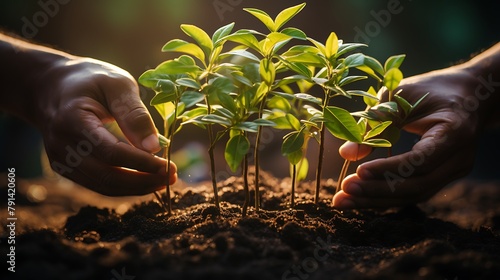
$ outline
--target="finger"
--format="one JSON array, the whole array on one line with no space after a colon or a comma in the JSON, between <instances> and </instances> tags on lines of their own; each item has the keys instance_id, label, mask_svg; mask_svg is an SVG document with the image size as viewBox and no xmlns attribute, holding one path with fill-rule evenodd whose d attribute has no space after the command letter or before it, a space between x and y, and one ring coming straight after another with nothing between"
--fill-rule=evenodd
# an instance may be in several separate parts
<instances>
[{"instance_id":1,"label":"finger","mask_svg":"<svg viewBox=\"0 0 500 280\"><path fill-rule=\"evenodd\" d=\"M132 195L140 195L152 192L162 188L166 183L167 178L166 165L165 159L161 168L151 173L113 166L103 162L96 158L91 154L79 154L72 149L72 145L66 145L66 149L52 149L47 146L47 154L49 158L52 169L61 175L68 178L85 187L105 195L115 196ZM177 178L176 167L173 166L170 178L170 183L174 184Z\"/></svg>"},{"instance_id":2,"label":"finger","mask_svg":"<svg viewBox=\"0 0 500 280\"><path fill-rule=\"evenodd\" d=\"M133 79L127 79L119 76L118 80L107 81L102 88L106 97L109 109L111 113L117 122L124 134L134 146L151 153L159 151L160 149L157 132L150 115L139 97L139 88Z\"/></svg>"},{"instance_id":3,"label":"finger","mask_svg":"<svg viewBox=\"0 0 500 280\"><path fill-rule=\"evenodd\" d=\"M339 152L342 157L347 160L352 161L356 161L361 159L367 156L372 152L372 148L370 146L358 144L353 142L347 141L339 148Z\"/></svg>"},{"instance_id":4,"label":"finger","mask_svg":"<svg viewBox=\"0 0 500 280\"><path fill-rule=\"evenodd\" d=\"M153 173L147 173L134 170L110 166L101 162L92 156L89 156L84 158L79 166L75 170L75 175L72 175L70 178L82 184L86 187L104 195L113 196L120 196L143 195L148 194L163 189L166 184L167 178L165 172Z\"/></svg>"},{"instance_id":5,"label":"finger","mask_svg":"<svg viewBox=\"0 0 500 280\"><path fill-rule=\"evenodd\" d=\"M359 197L353 196L344 192L345 191L340 191L334 196L333 201L333 207L340 209L351 209L374 208L379 208L400 207L405 206L412 205L416 203L415 201L410 201L405 199L397 198L373 198Z\"/></svg>"},{"instance_id":6,"label":"finger","mask_svg":"<svg viewBox=\"0 0 500 280\"><path fill-rule=\"evenodd\" d=\"M150 173L154 173L161 169L165 166L165 161L146 152L120 141L104 127L99 117L100 113L104 108L94 100L90 101L86 100L86 109L76 108L72 109L72 114L67 114L63 121L60 125L56 125L59 129L55 132L58 136L65 135L66 146L64 149L68 153L73 153L77 156L85 156L91 154L97 158L111 166L124 167ZM68 129L67 123L75 124ZM57 145L60 149L64 146Z\"/></svg>"},{"instance_id":7,"label":"finger","mask_svg":"<svg viewBox=\"0 0 500 280\"><path fill-rule=\"evenodd\" d=\"M464 159L474 156L472 152L468 152L471 148L467 146L469 142L466 135L458 136L456 131L450 128L447 123L441 123L433 126L423 135L420 141L415 144L411 151L398 155L382 159L378 159L361 164L358 168L357 173L363 179L383 179L387 170L403 174L411 172L412 176L416 176L428 173L437 168L445 162L456 153L467 155ZM461 148L465 145L464 149Z\"/></svg>"},{"instance_id":8,"label":"finger","mask_svg":"<svg viewBox=\"0 0 500 280\"><path fill-rule=\"evenodd\" d=\"M435 193L443 186L457 178L463 176L463 172L457 171L456 162L461 160L462 155L456 155L431 172L420 176L415 176L410 173L405 174L389 171L385 173L384 179L372 180L363 180L356 173L349 176L343 181L342 190L347 193L356 197L379 198L399 198L410 201L421 201L427 198L428 193Z\"/></svg>"}]
</instances>

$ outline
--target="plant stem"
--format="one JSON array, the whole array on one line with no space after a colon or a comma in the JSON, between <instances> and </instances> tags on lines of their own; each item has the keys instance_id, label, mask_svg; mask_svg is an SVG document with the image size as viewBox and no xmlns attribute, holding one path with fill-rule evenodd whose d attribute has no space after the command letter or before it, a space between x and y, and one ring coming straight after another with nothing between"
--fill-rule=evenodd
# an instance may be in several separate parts
<instances>
[{"instance_id":1,"label":"plant stem","mask_svg":"<svg viewBox=\"0 0 500 280\"><path fill-rule=\"evenodd\" d=\"M218 197L218 193L215 170L215 162L213 148L214 150L213 133L212 126L211 124L207 124L207 128L210 146L208 150L210 161L211 173L211 177L214 195L214 203L217 209L220 209L219 199ZM211 115L211 107L208 98L208 96L205 96L205 99L207 107L207 113Z\"/></svg>"},{"instance_id":2,"label":"plant stem","mask_svg":"<svg viewBox=\"0 0 500 280\"><path fill-rule=\"evenodd\" d=\"M342 182L344 179L346 175L351 161L350 161L346 159L347 160L345 160L340 173L339 176L337 183L336 191L335 193L339 192L341 190L341 186Z\"/></svg>"},{"instance_id":3,"label":"plant stem","mask_svg":"<svg viewBox=\"0 0 500 280\"><path fill-rule=\"evenodd\" d=\"M170 185L170 177L171 167L170 163L171 153L171 143L173 143L173 139L176 125L178 110L178 102L179 104L178 100L175 104L174 113L173 112L174 116L172 123L170 127L166 127L168 126L168 121L164 121L164 130L166 133L169 140L169 145L164 149L164 153L163 157L167 160L167 171L166 194L166 201L168 205L167 212L167 216L171 216L172 212Z\"/></svg>"},{"instance_id":4,"label":"plant stem","mask_svg":"<svg viewBox=\"0 0 500 280\"><path fill-rule=\"evenodd\" d=\"M259 157L260 143L262 128L260 125L257 130L256 140L254 152L255 175L255 209L257 213L259 210L260 205L259 186L260 166ZM259 119L262 118L264 108L267 94L265 94L259 108L258 117Z\"/></svg>"},{"instance_id":5,"label":"plant stem","mask_svg":"<svg viewBox=\"0 0 500 280\"><path fill-rule=\"evenodd\" d=\"M243 177L244 183L243 188L244 186L244 191L245 197L242 209L242 217L244 217L247 215L247 211L249 203L250 197L249 191L248 176L248 154L246 154L244 158L243 167Z\"/></svg>"},{"instance_id":6,"label":"plant stem","mask_svg":"<svg viewBox=\"0 0 500 280\"><path fill-rule=\"evenodd\" d=\"M318 165L316 175L316 182L315 195L314 202L315 204L319 203L319 196L321 185L321 181L323 164L324 152L325 132L325 128L323 123L321 123L320 130L319 151L318 161ZM322 108L324 109L329 103L329 90L325 90L325 95L324 102Z\"/></svg>"},{"instance_id":7,"label":"plant stem","mask_svg":"<svg viewBox=\"0 0 500 280\"><path fill-rule=\"evenodd\" d=\"M167 206L164 201L161 197L160 193L158 192L160 191L155 191L154 194L156 198L165 212L169 211L168 210Z\"/></svg>"},{"instance_id":8,"label":"plant stem","mask_svg":"<svg viewBox=\"0 0 500 280\"><path fill-rule=\"evenodd\" d=\"M295 164L293 164L292 167L292 176L291 181L292 179L291 192L291 208L294 208L295 204L294 198L295 194L295 190L296 178L297 169Z\"/></svg>"},{"instance_id":9,"label":"plant stem","mask_svg":"<svg viewBox=\"0 0 500 280\"><path fill-rule=\"evenodd\" d=\"M319 196L321 184L322 170L324 153L325 131L323 124L321 124L319 150L318 163L316 175L316 182L315 195L314 202L316 205L319 201Z\"/></svg>"}]
</instances>

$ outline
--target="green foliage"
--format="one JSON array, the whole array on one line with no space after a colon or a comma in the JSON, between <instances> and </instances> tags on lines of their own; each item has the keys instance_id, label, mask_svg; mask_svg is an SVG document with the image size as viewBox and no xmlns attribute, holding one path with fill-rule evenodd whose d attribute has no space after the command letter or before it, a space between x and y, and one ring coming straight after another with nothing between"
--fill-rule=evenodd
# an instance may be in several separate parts
<instances>
[{"instance_id":1,"label":"green foliage","mask_svg":"<svg viewBox=\"0 0 500 280\"><path fill-rule=\"evenodd\" d=\"M190 40L172 39L163 46L162 51L180 53L179 57L161 63L154 69L144 72L138 81L156 92L150 103L157 109L164 120L165 135L160 137L160 144L170 150L173 143L171 137L185 126L191 124L207 129L210 145L211 170L215 202L218 206L213 153L215 143L230 134L225 146L224 155L229 168L235 173L243 163L243 177L247 176L247 161L251 145L248 134L255 133L254 163L256 167L255 185L258 186L260 134L263 128L270 127L288 132L283 139L281 151L290 163L293 194L296 181L304 180L308 174L309 160L305 157L310 139L314 139L319 145L316 197L318 201L324 147L325 131L337 138L375 147L391 147L406 119L425 96L413 105L408 102L396 92L403 77L400 67L406 55L391 56L383 63L358 51L368 45L356 43L347 43L337 37L333 31L324 42L311 38L298 28L284 26L305 7L304 3L283 10L274 18L262 10L251 8L243 9L264 25L267 30L262 32L251 29L232 30L236 24L230 23L217 29L211 37L203 28L188 24L182 24L181 29ZM330 105L332 99L340 96L355 99L361 98L367 106L364 112L350 112L343 108ZM371 79L374 85L366 89L353 88L358 81ZM388 90L388 101L378 100L377 91ZM213 133L212 126L221 127L218 133ZM259 207L258 192L256 191L256 211ZM285 50L286 45L297 41L303 44L293 44ZM232 42L231 49L226 49L226 42ZM321 91L323 97L317 97L316 89ZM344 168L341 173L345 174L348 164L344 164Z\"/></svg>"}]
</instances>

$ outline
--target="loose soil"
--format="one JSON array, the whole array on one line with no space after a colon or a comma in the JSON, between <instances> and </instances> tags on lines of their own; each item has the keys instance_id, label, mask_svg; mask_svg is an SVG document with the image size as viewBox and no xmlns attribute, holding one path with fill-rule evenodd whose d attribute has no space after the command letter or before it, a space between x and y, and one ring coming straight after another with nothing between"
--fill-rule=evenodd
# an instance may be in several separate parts
<instances>
[{"instance_id":1,"label":"loose soil","mask_svg":"<svg viewBox=\"0 0 500 280\"><path fill-rule=\"evenodd\" d=\"M160 214L162 209L152 196L137 198L108 198L74 186L61 186L48 181L24 181L18 187L16 213L18 219L16 230L16 272L12 273L3 268L0 279L127 279L303 279L500 279L500 184L461 181L445 189L428 202L415 206L395 209L339 211L329 206L335 187L333 180L324 181L321 195L324 199L318 206L312 203L312 185L306 182L298 187L295 209L289 209L289 179L276 179L264 173L261 181L262 209L258 214L250 207L248 217L241 218L241 207L244 197L242 179L233 177L219 184L219 195L222 201L220 214L211 202L212 197L209 184L190 186L180 183L175 186L174 216L168 217ZM7 213L1 213L0 217L3 224L0 241L1 257L5 260L8 250L6 225ZM48 190L48 197L40 202L34 202L31 192L38 187ZM3 199L2 209L7 208Z\"/></svg>"}]
</instances>

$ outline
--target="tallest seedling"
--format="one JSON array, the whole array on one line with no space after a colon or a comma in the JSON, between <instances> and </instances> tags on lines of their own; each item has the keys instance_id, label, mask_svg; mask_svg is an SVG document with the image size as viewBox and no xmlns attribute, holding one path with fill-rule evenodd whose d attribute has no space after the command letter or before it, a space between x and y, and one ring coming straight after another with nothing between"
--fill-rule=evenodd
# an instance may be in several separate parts
<instances>
[{"instance_id":1,"label":"tallest seedling","mask_svg":"<svg viewBox=\"0 0 500 280\"><path fill-rule=\"evenodd\" d=\"M259 63L259 68L261 81L256 94L252 101L258 108L258 117L260 120L263 116L266 103L269 93L280 86L277 80L276 75L281 65L278 52L281 48L294 38L304 40L306 39L306 35L300 30L296 28L283 28L283 26L302 10L306 4L304 3L286 9L280 12L274 20L265 12L261 10L253 8L243 9L261 21L267 28L269 32L267 35L253 30L241 30L229 36L228 40L238 43L257 52L261 59ZM259 151L261 148L262 125L259 125L257 132L254 153L255 175L255 209L259 212L260 203L259 184L260 168L260 160ZM261 40L257 40L256 35L265 37Z\"/></svg>"}]
</instances>

